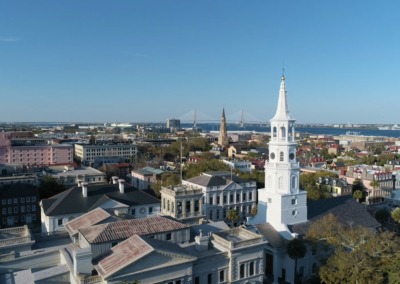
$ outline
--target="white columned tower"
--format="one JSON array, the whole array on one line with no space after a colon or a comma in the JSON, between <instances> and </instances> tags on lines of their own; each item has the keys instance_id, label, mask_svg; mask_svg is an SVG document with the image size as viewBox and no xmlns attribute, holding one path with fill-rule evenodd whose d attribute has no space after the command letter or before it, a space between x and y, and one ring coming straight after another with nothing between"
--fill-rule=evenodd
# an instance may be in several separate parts
<instances>
[{"instance_id":1,"label":"white columned tower","mask_svg":"<svg viewBox=\"0 0 400 284\"><path fill-rule=\"evenodd\" d=\"M265 189L259 189L259 206L258 215L267 215L263 218L257 218L252 222L265 220L270 223L279 231L288 231L286 224L290 225L307 221L307 193L299 188L300 167L296 159L296 148L294 124L296 120L289 114L285 82L285 77L282 77L277 110L275 116L270 120L271 124L271 139L269 145L269 162L265 162Z\"/></svg>"}]
</instances>

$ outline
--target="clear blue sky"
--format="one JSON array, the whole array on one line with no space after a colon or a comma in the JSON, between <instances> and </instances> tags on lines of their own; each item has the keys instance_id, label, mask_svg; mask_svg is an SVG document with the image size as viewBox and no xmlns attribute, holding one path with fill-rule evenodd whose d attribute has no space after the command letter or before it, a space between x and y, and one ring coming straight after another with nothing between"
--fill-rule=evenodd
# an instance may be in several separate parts
<instances>
[{"instance_id":1,"label":"clear blue sky","mask_svg":"<svg viewBox=\"0 0 400 284\"><path fill-rule=\"evenodd\" d=\"M104 122L163 121L170 117L180 117L195 108L219 120L224 105L228 116L242 109L265 122L272 118L277 104L282 65L284 60L290 110L299 123L400 123L399 107L400 103L400 1L352 0L323 1L319 0L253 0L249 1L221 0L148 0L136 1L70 0L66 1L42 0L0 0L0 121L71 121L92 121Z\"/></svg>"}]
</instances>

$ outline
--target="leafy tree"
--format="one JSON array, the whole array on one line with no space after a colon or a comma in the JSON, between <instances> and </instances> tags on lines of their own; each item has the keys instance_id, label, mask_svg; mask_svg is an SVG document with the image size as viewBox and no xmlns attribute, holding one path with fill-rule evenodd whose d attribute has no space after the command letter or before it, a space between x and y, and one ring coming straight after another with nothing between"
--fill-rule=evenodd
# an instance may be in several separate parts
<instances>
[{"instance_id":1,"label":"leafy tree","mask_svg":"<svg viewBox=\"0 0 400 284\"><path fill-rule=\"evenodd\" d=\"M353 183L353 192L354 192L358 190L362 191L364 187L362 180L358 178L356 178Z\"/></svg>"},{"instance_id":2,"label":"leafy tree","mask_svg":"<svg viewBox=\"0 0 400 284\"><path fill-rule=\"evenodd\" d=\"M397 275L400 262L398 252L400 248L400 244L393 233L387 231L381 232L374 232L370 229L359 226L351 226L339 223L337 218L330 213L312 224L309 230L306 234L306 238L315 245L324 247L327 251L319 261L323 264L319 270L319 275L322 283L398 283Z\"/></svg>"},{"instance_id":3,"label":"leafy tree","mask_svg":"<svg viewBox=\"0 0 400 284\"><path fill-rule=\"evenodd\" d=\"M400 227L400 208L396 208L393 212L392 210L391 217L394 221L398 223L399 229Z\"/></svg>"},{"instance_id":4,"label":"leafy tree","mask_svg":"<svg viewBox=\"0 0 400 284\"><path fill-rule=\"evenodd\" d=\"M249 143L249 148L252 149L257 148L258 147L258 143L254 141L253 141Z\"/></svg>"},{"instance_id":5,"label":"leafy tree","mask_svg":"<svg viewBox=\"0 0 400 284\"><path fill-rule=\"evenodd\" d=\"M151 185L153 190L159 198L160 196L161 198L161 190L162 186L168 186L175 185L179 185L181 182L180 176L176 174L170 172L166 172L161 175L161 180L158 180Z\"/></svg>"},{"instance_id":6,"label":"leafy tree","mask_svg":"<svg viewBox=\"0 0 400 284\"><path fill-rule=\"evenodd\" d=\"M234 226L234 221L237 221L239 219L239 215L237 211L235 209L231 209L228 213L227 215L227 219L232 221L232 229Z\"/></svg>"},{"instance_id":7,"label":"leafy tree","mask_svg":"<svg viewBox=\"0 0 400 284\"><path fill-rule=\"evenodd\" d=\"M359 201L363 198L363 194L361 190L357 190L353 193L353 197Z\"/></svg>"},{"instance_id":8,"label":"leafy tree","mask_svg":"<svg viewBox=\"0 0 400 284\"><path fill-rule=\"evenodd\" d=\"M118 176L119 174L119 170L118 168L106 165L102 165L98 170L104 173L105 177L107 181L110 181L113 176Z\"/></svg>"},{"instance_id":9,"label":"leafy tree","mask_svg":"<svg viewBox=\"0 0 400 284\"><path fill-rule=\"evenodd\" d=\"M202 152L198 154L195 154L194 157L196 157L208 160L215 159L215 154L211 152Z\"/></svg>"},{"instance_id":10,"label":"leafy tree","mask_svg":"<svg viewBox=\"0 0 400 284\"><path fill-rule=\"evenodd\" d=\"M374 181L371 181L369 185L375 189L375 188L379 187L380 184L379 183L377 180L372 180Z\"/></svg>"},{"instance_id":11,"label":"leafy tree","mask_svg":"<svg viewBox=\"0 0 400 284\"><path fill-rule=\"evenodd\" d=\"M205 160L198 163L191 163L185 164L184 168L183 169L184 174L184 178L187 179L198 176L202 173L204 172L215 171L230 171L229 167L221 161L219 160L214 159L212 160Z\"/></svg>"},{"instance_id":12,"label":"leafy tree","mask_svg":"<svg viewBox=\"0 0 400 284\"><path fill-rule=\"evenodd\" d=\"M258 214L258 207L256 204L255 206L251 208L251 213L253 216Z\"/></svg>"},{"instance_id":13,"label":"leafy tree","mask_svg":"<svg viewBox=\"0 0 400 284\"><path fill-rule=\"evenodd\" d=\"M53 196L65 191L65 188L63 184L56 180L53 176L46 174L47 175L43 175L40 184L39 188L38 188L41 199L45 199Z\"/></svg>"},{"instance_id":14,"label":"leafy tree","mask_svg":"<svg viewBox=\"0 0 400 284\"><path fill-rule=\"evenodd\" d=\"M297 270L297 261L300 257L300 259L304 257L307 251L307 249L305 245L303 240L296 238L294 238L288 242L287 247L287 251L288 255L290 258L295 260L295 279L294 283L297 283L297 279L298 275Z\"/></svg>"},{"instance_id":15,"label":"leafy tree","mask_svg":"<svg viewBox=\"0 0 400 284\"><path fill-rule=\"evenodd\" d=\"M389 211L385 209L381 209L379 210L375 213L375 217L378 221L382 222L386 219L388 219L391 215Z\"/></svg>"},{"instance_id":16,"label":"leafy tree","mask_svg":"<svg viewBox=\"0 0 400 284\"><path fill-rule=\"evenodd\" d=\"M316 200L328 198L331 198L331 196L327 189L326 189L322 187L317 187L316 184L319 180L320 177L329 177L338 178L338 175L327 171L317 171L319 172L304 174L300 175L300 188L303 190L307 191L307 198L310 200Z\"/></svg>"},{"instance_id":17,"label":"leafy tree","mask_svg":"<svg viewBox=\"0 0 400 284\"><path fill-rule=\"evenodd\" d=\"M249 152L247 155L248 157L253 158L257 158L258 156L258 154L257 153Z\"/></svg>"}]
</instances>

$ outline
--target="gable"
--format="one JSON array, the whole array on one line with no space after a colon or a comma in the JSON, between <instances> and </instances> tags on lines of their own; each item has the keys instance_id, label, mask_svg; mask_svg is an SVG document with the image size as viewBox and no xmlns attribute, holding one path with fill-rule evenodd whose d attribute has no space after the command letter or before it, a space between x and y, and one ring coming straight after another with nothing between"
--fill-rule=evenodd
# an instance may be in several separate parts
<instances>
[{"instance_id":1,"label":"gable","mask_svg":"<svg viewBox=\"0 0 400 284\"><path fill-rule=\"evenodd\" d=\"M124 208L128 208L129 206L120 202L116 201L112 199L108 199L110 200L107 200L98 206L99 207L105 209L111 209Z\"/></svg>"},{"instance_id":2,"label":"gable","mask_svg":"<svg viewBox=\"0 0 400 284\"><path fill-rule=\"evenodd\" d=\"M234 182L231 182L231 183L226 186L226 187L222 189L222 191L226 191L233 190L242 189L244 188L240 185Z\"/></svg>"}]
</instances>

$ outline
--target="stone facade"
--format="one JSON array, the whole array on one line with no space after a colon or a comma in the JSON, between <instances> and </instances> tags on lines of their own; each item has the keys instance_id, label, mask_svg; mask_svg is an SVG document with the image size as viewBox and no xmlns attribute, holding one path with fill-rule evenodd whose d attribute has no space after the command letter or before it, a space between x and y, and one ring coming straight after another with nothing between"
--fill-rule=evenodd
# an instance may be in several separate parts
<instances>
[{"instance_id":1,"label":"stone facade","mask_svg":"<svg viewBox=\"0 0 400 284\"><path fill-rule=\"evenodd\" d=\"M218 139L218 145L225 147L229 145L229 138L227 135L226 121L225 112L223 108L223 112L222 116L221 121L220 131Z\"/></svg>"}]
</instances>

